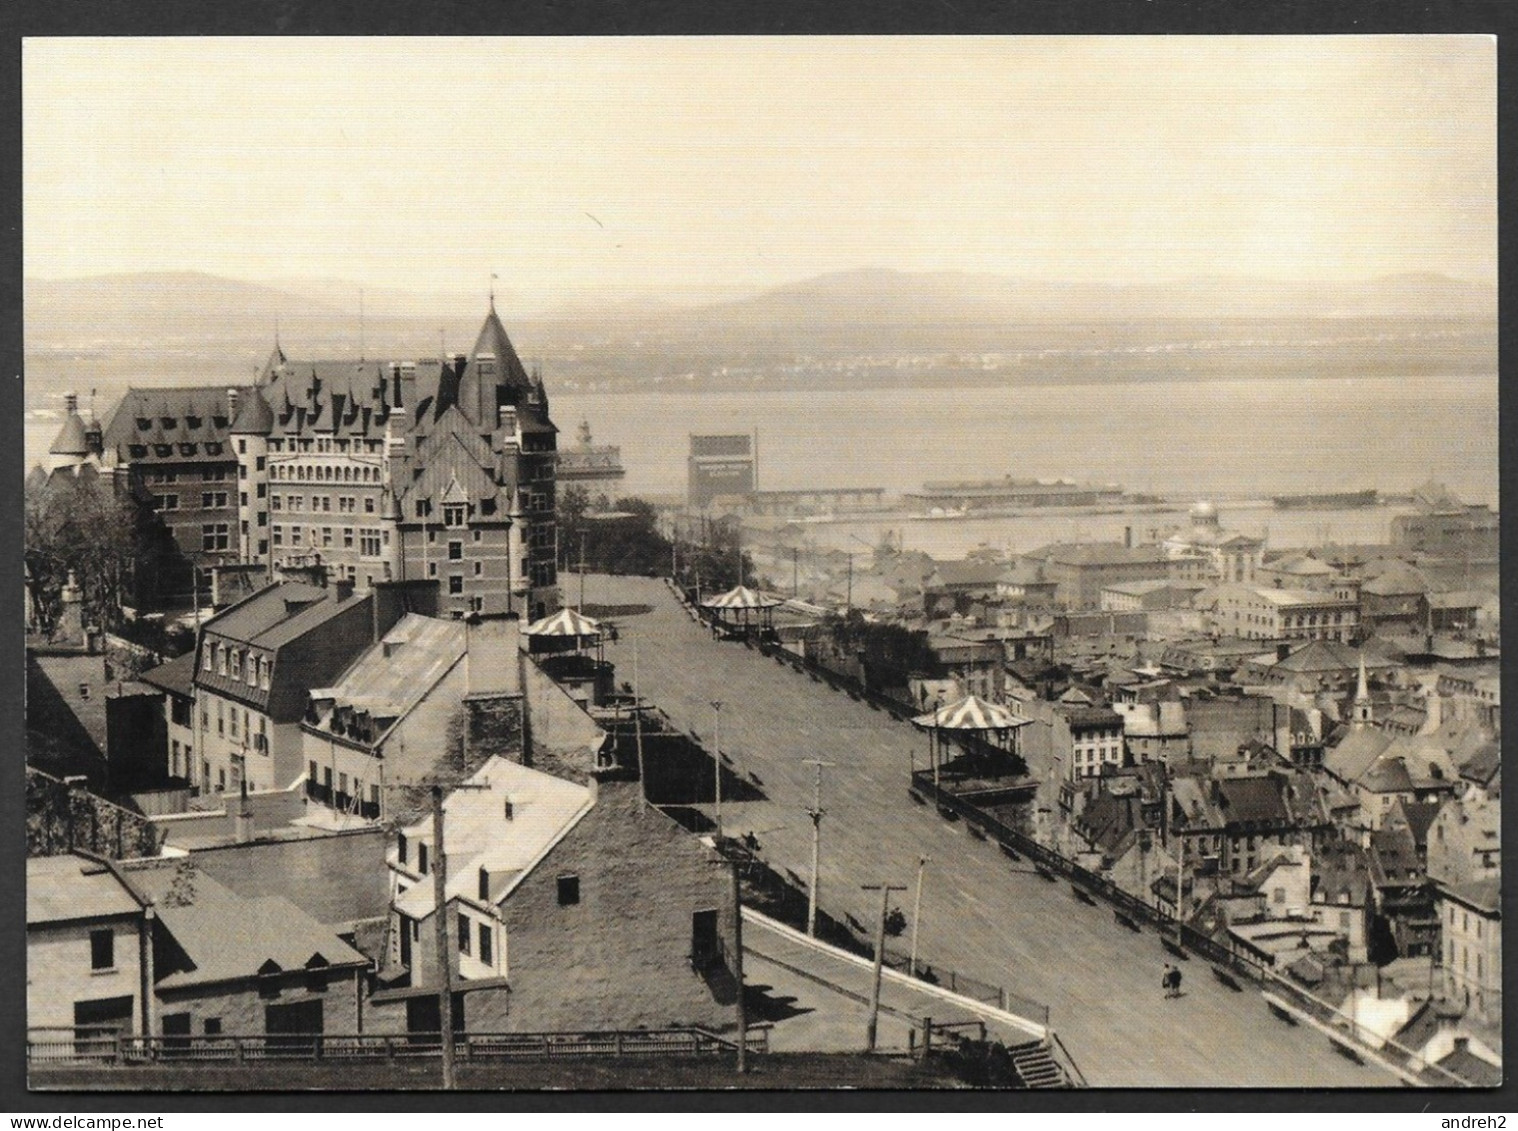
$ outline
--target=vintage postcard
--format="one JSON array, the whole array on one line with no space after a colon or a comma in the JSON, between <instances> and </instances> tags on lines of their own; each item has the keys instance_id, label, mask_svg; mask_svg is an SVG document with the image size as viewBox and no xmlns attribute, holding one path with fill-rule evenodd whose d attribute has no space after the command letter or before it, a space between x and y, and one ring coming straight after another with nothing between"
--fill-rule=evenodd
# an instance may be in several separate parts
<instances>
[{"instance_id":1,"label":"vintage postcard","mask_svg":"<svg viewBox=\"0 0 1518 1131\"><path fill-rule=\"evenodd\" d=\"M691 1089L1495 1088L1502 1081L1496 40L1481 35L1313 37L35 38L22 43L25 335L26 1065L33 1091Z\"/></svg>"}]
</instances>

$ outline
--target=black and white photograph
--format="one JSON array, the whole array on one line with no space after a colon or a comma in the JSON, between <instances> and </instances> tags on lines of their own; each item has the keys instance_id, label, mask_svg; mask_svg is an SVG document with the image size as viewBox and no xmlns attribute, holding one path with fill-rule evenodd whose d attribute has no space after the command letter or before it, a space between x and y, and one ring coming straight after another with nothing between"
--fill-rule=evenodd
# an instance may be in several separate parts
<instances>
[{"instance_id":1,"label":"black and white photograph","mask_svg":"<svg viewBox=\"0 0 1518 1131\"><path fill-rule=\"evenodd\" d=\"M27 1088L45 1093L482 1092L1425 1089L1447 1094L1502 1085L1497 38L1422 35L42 36L20 40L24 466L25 1051Z\"/></svg>"}]
</instances>

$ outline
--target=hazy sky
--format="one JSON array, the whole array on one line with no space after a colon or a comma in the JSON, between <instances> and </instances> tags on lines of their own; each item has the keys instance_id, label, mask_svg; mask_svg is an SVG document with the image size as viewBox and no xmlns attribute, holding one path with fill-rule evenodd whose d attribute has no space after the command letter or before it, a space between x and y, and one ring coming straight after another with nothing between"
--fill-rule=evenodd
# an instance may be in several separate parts
<instances>
[{"instance_id":1,"label":"hazy sky","mask_svg":"<svg viewBox=\"0 0 1518 1131\"><path fill-rule=\"evenodd\" d=\"M764 285L852 267L983 271L1048 278L1126 281L1217 273L1343 279L1425 269L1485 281L1497 277L1495 41L1484 37L1074 38L352 39L28 40L23 44L25 273L42 277L190 268L252 280L294 275L341 277L369 285L472 290L496 271L509 289L559 293L579 285Z\"/></svg>"}]
</instances>

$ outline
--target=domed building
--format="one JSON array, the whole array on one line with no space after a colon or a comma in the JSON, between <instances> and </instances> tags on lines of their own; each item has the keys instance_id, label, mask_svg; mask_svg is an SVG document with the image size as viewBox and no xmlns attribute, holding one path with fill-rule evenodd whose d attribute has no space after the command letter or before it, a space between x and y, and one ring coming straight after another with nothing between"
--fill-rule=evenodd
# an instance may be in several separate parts
<instances>
[{"instance_id":1,"label":"domed building","mask_svg":"<svg viewBox=\"0 0 1518 1131\"><path fill-rule=\"evenodd\" d=\"M1176 563L1176 579L1219 583L1230 582L1253 583L1262 564L1265 539L1223 528L1218 507L1210 501L1202 500L1193 505L1190 511L1191 525L1170 535L1163 544L1167 557Z\"/></svg>"}]
</instances>

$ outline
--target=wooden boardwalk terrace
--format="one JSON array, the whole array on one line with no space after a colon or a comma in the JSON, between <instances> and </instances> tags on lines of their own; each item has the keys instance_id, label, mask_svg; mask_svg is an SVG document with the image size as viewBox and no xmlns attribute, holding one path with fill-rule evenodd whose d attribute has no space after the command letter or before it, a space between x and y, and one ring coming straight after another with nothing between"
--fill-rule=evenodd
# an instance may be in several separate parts
<instances>
[{"instance_id":1,"label":"wooden boardwalk terrace","mask_svg":"<svg viewBox=\"0 0 1518 1131\"><path fill-rule=\"evenodd\" d=\"M1181 999L1165 1000L1160 979L1169 956L1150 928L1136 933L1116 922L1110 908L1079 903L1066 884L1047 884L1026 861L1015 861L907 797L909 762L924 763L925 738L909 726L737 643L717 641L690 619L661 580L591 576L586 583L587 612L599 605L618 606L619 640L606 646L621 683L632 678L632 640L638 638L640 693L663 709L676 725L711 745L714 700L721 700L721 748L740 777L757 774L766 799L724 803L724 827L729 835L755 831L764 858L778 871L810 876L813 769L803 758L828 761L822 799L820 904L831 915L873 925L880 898L860 885L885 883L909 885L895 904L910 915L918 858L928 856L918 940L920 957L1049 1006L1051 1024L1093 1087L1392 1087L1398 1082L1380 1069L1354 1063L1336 1053L1325 1038L1282 1023L1254 990L1236 994L1207 975L1205 962L1189 962ZM909 935L891 944L905 950Z\"/></svg>"}]
</instances>

